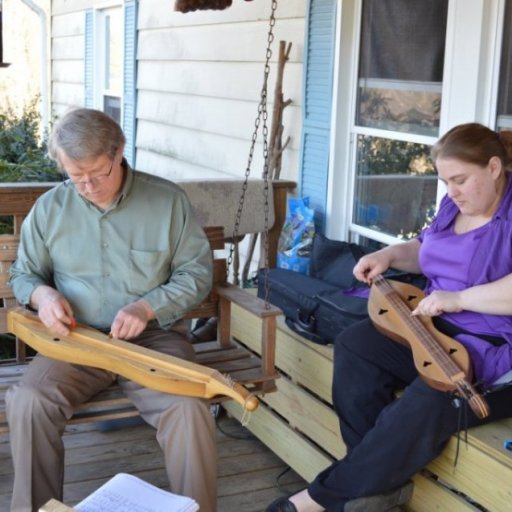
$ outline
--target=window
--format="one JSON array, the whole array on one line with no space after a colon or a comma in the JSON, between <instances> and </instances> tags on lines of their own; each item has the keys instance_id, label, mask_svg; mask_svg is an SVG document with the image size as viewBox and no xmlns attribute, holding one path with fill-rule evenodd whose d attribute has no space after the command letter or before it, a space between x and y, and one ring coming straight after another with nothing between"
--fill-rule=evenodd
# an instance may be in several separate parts
<instances>
[{"instance_id":1,"label":"window","mask_svg":"<svg viewBox=\"0 0 512 512\"><path fill-rule=\"evenodd\" d=\"M356 124L395 131L412 132L437 137L439 122L447 11L448 2L444 0L363 0L357 114Z\"/></svg>"},{"instance_id":2,"label":"window","mask_svg":"<svg viewBox=\"0 0 512 512\"><path fill-rule=\"evenodd\" d=\"M430 146L437 139L439 132L448 0L362 0L357 92L352 131L352 166L354 170L352 219L348 227L352 235L363 236L385 243L397 238L407 239L416 236L435 211L437 188L437 177L429 157Z\"/></svg>"},{"instance_id":3,"label":"window","mask_svg":"<svg viewBox=\"0 0 512 512\"><path fill-rule=\"evenodd\" d=\"M96 94L96 107L102 110L119 123L121 122L121 103L123 80L123 13L121 7L113 7L111 8L99 10L97 14L98 28L97 34L98 48L98 79L96 82L97 89Z\"/></svg>"},{"instance_id":4,"label":"window","mask_svg":"<svg viewBox=\"0 0 512 512\"><path fill-rule=\"evenodd\" d=\"M512 129L512 0L507 0L505 7L504 26L502 45L499 86L497 113L497 129Z\"/></svg>"},{"instance_id":5,"label":"window","mask_svg":"<svg viewBox=\"0 0 512 512\"><path fill-rule=\"evenodd\" d=\"M137 0L125 0L122 5L98 9L89 8L85 12L84 71L84 106L104 111L122 126L126 139L124 155L130 165L135 165L136 149L135 139L136 129L136 50L137 28Z\"/></svg>"},{"instance_id":6,"label":"window","mask_svg":"<svg viewBox=\"0 0 512 512\"><path fill-rule=\"evenodd\" d=\"M413 142L402 141L389 138L364 135L358 135L356 141L356 164L355 197L353 213L353 222L357 225L382 233L403 239L408 239L417 235L424 224L430 220L434 214L437 190L437 177L429 157L430 146Z\"/></svg>"}]
</instances>

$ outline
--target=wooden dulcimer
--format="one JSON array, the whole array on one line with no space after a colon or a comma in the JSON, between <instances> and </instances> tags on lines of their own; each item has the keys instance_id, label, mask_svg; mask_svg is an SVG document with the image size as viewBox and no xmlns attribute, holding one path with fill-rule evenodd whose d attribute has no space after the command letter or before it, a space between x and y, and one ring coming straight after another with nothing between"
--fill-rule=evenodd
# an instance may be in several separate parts
<instances>
[{"instance_id":1,"label":"wooden dulcimer","mask_svg":"<svg viewBox=\"0 0 512 512\"><path fill-rule=\"evenodd\" d=\"M90 327L78 324L68 336L56 336L50 333L36 315L22 308L17 308L7 313L7 325L9 332L13 333L38 352L48 357L70 363L96 367L121 375L144 386L158 391L181 395L198 397L209 399L219 396L227 396L238 402L248 411L254 411L259 403L258 399L244 387L216 370L188 361L139 346L123 340L112 338Z\"/></svg>"},{"instance_id":2,"label":"wooden dulcimer","mask_svg":"<svg viewBox=\"0 0 512 512\"><path fill-rule=\"evenodd\" d=\"M372 282L368 307L370 317L377 329L390 338L411 348L415 365L420 375L431 387L444 391L454 391L468 402L475 414L480 418L489 416L489 407L486 401L474 388L471 383L471 361L466 349L462 344L438 331L429 316L412 316L411 312L424 297L423 292L415 286L395 281L388 281L380 274Z\"/></svg>"}]
</instances>

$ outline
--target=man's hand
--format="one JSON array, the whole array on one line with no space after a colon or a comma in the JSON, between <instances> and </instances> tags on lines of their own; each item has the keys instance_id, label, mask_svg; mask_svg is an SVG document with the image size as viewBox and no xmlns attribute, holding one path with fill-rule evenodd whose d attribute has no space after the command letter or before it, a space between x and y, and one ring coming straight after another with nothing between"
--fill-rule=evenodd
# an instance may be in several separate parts
<instances>
[{"instance_id":1,"label":"man's hand","mask_svg":"<svg viewBox=\"0 0 512 512\"><path fill-rule=\"evenodd\" d=\"M76 324L71 306L65 297L56 290L48 286L39 286L34 291L31 298L31 305L38 311L38 315L43 324L54 334L65 336L69 334L70 328Z\"/></svg>"},{"instance_id":2,"label":"man's hand","mask_svg":"<svg viewBox=\"0 0 512 512\"><path fill-rule=\"evenodd\" d=\"M149 321L155 318L155 314L150 305L145 300L141 299L124 307L116 314L111 327L111 333L112 337L126 340L134 338L144 331Z\"/></svg>"}]
</instances>

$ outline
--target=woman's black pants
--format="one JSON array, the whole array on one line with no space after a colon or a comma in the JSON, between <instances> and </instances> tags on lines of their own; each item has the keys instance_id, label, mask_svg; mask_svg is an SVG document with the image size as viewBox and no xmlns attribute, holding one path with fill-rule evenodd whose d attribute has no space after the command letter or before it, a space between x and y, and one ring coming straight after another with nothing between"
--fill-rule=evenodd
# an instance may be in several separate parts
<instances>
[{"instance_id":1,"label":"woman's black pants","mask_svg":"<svg viewBox=\"0 0 512 512\"><path fill-rule=\"evenodd\" d=\"M309 495L329 512L342 512L346 502L357 497L384 494L400 487L409 481L413 475L439 455L452 435L460 430L499 419L512 416L512 386L486 395L491 411L491 416L481 421L462 400L455 400L453 395L433 389L419 377L409 348L389 339L376 330L371 321L365 320L346 329L336 340L334 351L333 404L340 420L341 433L347 448L347 455L321 472L308 488ZM396 390L405 390L397 400Z\"/></svg>"}]
</instances>

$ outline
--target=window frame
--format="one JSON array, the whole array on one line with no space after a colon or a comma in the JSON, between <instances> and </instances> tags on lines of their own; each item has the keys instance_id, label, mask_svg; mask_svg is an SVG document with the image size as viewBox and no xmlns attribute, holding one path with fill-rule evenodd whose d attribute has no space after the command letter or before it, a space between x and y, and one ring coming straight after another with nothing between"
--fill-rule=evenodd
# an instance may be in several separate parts
<instances>
[{"instance_id":1,"label":"window frame","mask_svg":"<svg viewBox=\"0 0 512 512\"><path fill-rule=\"evenodd\" d=\"M120 117L118 121L121 125L123 118L123 70L125 65L124 58L125 37L124 28L124 2L115 1L102 4L94 7L93 43L94 45L94 74L95 78L93 84L93 107L99 110L105 111L104 100L107 96L119 98L120 108ZM105 88L106 70L106 25L105 21L107 12L118 8L120 13L121 33L121 44L120 79L119 90Z\"/></svg>"},{"instance_id":2,"label":"window frame","mask_svg":"<svg viewBox=\"0 0 512 512\"><path fill-rule=\"evenodd\" d=\"M510 2L510 9L512 13L512 0L499 0L499 11L500 15L498 20L496 34L496 48L493 74L496 78L493 83L492 96L492 105L494 105L494 116L490 121L490 126L494 126L496 130L500 128L512 129L512 114L508 116L498 116L499 87L501 67L501 62L503 47L503 41L505 26L505 14L507 1ZM512 33L512 20L510 23L510 30ZM500 117L503 119L499 124ZM509 79L512 81L512 75Z\"/></svg>"},{"instance_id":3,"label":"window frame","mask_svg":"<svg viewBox=\"0 0 512 512\"><path fill-rule=\"evenodd\" d=\"M355 187L356 137L360 134L432 145L439 138L355 126L358 79L359 46L362 9L362 0L344 0L337 12L337 23L332 122L328 183L326 235L332 238L348 240L362 236L389 245L402 242L399 238L356 225L352 221ZM494 126L496 121L497 89L502 37L505 0L489 3L478 0L448 0L448 10L439 133L440 135L456 124L473 121ZM439 181L436 202L436 207L447 190Z\"/></svg>"}]
</instances>

